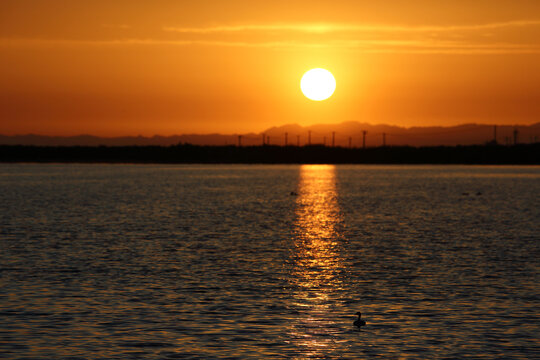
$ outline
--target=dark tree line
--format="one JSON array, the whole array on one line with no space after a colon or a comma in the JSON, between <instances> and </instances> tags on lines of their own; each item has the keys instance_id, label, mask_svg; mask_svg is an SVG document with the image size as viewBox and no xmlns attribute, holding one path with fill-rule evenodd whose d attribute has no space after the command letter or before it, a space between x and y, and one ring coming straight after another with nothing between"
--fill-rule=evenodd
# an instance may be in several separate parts
<instances>
[{"instance_id":1,"label":"dark tree line","mask_svg":"<svg viewBox=\"0 0 540 360\"><path fill-rule=\"evenodd\" d=\"M230 146L200 146L185 144L165 147L161 146L101 146L97 147L83 146L64 147L18 146L0 145L0 162L42 162L113 163L264 163L268 164L303 163L366 164L540 164L540 143L511 146L465 146L411 147L407 146L391 147L358 148L328 147L319 145L305 146L248 146L244 147Z\"/></svg>"}]
</instances>

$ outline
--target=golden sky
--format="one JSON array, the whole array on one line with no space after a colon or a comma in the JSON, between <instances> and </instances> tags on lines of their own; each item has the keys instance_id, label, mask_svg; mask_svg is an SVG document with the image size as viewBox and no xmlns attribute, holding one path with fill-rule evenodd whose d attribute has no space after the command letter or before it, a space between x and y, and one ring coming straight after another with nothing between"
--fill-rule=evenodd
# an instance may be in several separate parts
<instances>
[{"instance_id":1,"label":"golden sky","mask_svg":"<svg viewBox=\"0 0 540 360\"><path fill-rule=\"evenodd\" d=\"M9 135L32 133L50 135L90 134L104 136L197 133L232 133L259 132L269 127L291 123L305 125L354 121L410 126L452 125L472 122L495 124L530 124L540 121L540 1L455 0L317 1L198 0L194 1L74 0L1 0L0 8L0 133ZM302 73L314 67L326 68L334 74L337 84L335 94L327 101L313 102L302 95L299 84Z\"/></svg>"}]
</instances>

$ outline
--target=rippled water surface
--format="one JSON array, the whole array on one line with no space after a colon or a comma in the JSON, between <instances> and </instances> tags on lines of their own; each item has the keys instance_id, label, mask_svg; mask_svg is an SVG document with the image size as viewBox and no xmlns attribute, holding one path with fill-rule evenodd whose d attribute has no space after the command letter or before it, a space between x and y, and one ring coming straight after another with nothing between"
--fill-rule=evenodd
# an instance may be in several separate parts
<instances>
[{"instance_id":1,"label":"rippled water surface","mask_svg":"<svg viewBox=\"0 0 540 360\"><path fill-rule=\"evenodd\" d=\"M539 277L540 241L540 167L333 166L329 165L279 166L202 166L72 165L0 164L0 359L224 359L296 358L301 359L356 358L431 359L531 359L540 357ZM359 331L352 324L359 310L368 324Z\"/></svg>"}]
</instances>

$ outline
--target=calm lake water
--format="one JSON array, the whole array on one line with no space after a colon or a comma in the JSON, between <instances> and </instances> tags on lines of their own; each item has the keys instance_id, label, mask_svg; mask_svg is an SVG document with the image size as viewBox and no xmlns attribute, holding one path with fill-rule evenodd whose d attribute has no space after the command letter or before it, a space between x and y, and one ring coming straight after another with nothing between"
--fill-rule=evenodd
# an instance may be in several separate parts
<instances>
[{"instance_id":1,"label":"calm lake water","mask_svg":"<svg viewBox=\"0 0 540 360\"><path fill-rule=\"evenodd\" d=\"M321 165L264 166L224 165L74 165L2 164L0 172L0 359L289 359L367 358L414 359L531 359L540 357L540 167L432 166L343 166ZM352 324L360 310L368 325L358 331Z\"/></svg>"}]
</instances>

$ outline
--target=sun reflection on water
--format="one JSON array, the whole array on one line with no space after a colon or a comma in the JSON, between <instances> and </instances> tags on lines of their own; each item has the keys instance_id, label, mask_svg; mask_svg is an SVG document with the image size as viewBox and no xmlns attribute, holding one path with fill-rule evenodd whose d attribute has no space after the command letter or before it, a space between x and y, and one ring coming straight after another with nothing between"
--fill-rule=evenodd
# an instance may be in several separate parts
<instances>
[{"instance_id":1,"label":"sun reflection on water","mask_svg":"<svg viewBox=\"0 0 540 360\"><path fill-rule=\"evenodd\" d=\"M291 277L295 290L293 305L298 311L298 317L292 326L290 335L292 343L308 358L327 355L334 350L340 328L335 321L335 313L333 309L339 302L339 293L344 288L340 275L343 270L343 262L340 255L340 238L338 228L340 220L340 213L337 198L335 166L329 165L303 165L301 169L296 213L297 217L295 228L295 248L293 273Z\"/></svg>"}]
</instances>

